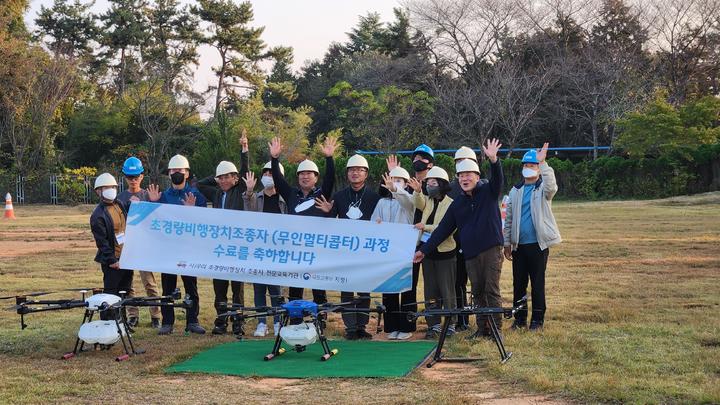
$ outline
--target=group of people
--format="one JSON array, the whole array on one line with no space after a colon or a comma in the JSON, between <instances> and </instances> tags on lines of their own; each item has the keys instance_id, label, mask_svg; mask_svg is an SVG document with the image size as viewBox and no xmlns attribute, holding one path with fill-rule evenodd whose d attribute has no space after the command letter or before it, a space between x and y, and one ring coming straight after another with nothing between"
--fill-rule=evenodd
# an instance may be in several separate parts
<instances>
[{"instance_id":1,"label":"group of people","mask_svg":"<svg viewBox=\"0 0 720 405\"><path fill-rule=\"evenodd\" d=\"M133 271L120 269L119 260L122 251L127 213L131 202L138 201L205 207L211 202L212 208L253 211L286 215L299 215L360 221L389 222L413 225L418 231L411 290L400 294L384 294L382 300L387 310L384 328L390 340L407 340L418 326L403 313L418 311L417 285L422 270L425 306L450 309L467 306L467 281L470 280L472 304L485 307L500 307L502 303L499 284L503 259L511 260L513 271L513 302L525 296L530 282L532 309L529 330L543 328L545 311L545 272L550 247L562 241L550 206L557 187L553 170L545 160L549 144L523 155L522 182L511 188L503 225L499 205L505 181L498 153L501 144L494 138L481 148L490 168L487 179L482 179L478 157L472 149L462 146L455 154L455 176L435 164L435 152L423 143L412 152L412 177L393 155L386 159L387 169L376 192L368 185L369 165L364 157L356 154L348 159L345 170L348 186L334 193L336 173L334 157L337 140L328 136L321 148L325 161L325 172L321 183L318 164L307 159L299 163L296 173L297 186L288 183L280 158L284 147L278 137L268 143L270 158L260 173L260 191L254 191L258 180L249 169L247 134L244 129L240 141L242 149L240 170L231 162L223 161L218 164L214 175L191 183L190 163L182 154L170 158L167 171L172 186L163 191L153 184L141 189L144 171L141 161L135 157L128 158L121 168L128 188L118 195L116 179L107 172L98 176L94 188L101 201L91 215L90 224L98 249L95 259L101 265L105 293L115 294L125 290L133 297ZM233 334L244 335L242 320L223 316L229 288L233 305L244 305L244 284L237 281L213 280L215 308L218 314L211 333L225 334L231 321ZM206 332L198 320L200 302L196 277L182 275L184 291L193 303L187 314L186 332L201 334ZM366 330L370 315L360 312L342 314L346 340L372 339ZM140 276L148 296L169 295L177 288L177 275L162 273L160 292L153 273L141 271ZM281 286L253 284L254 306L259 307L280 304L285 300ZM162 335L172 334L175 321L173 307L151 308L151 324ZM370 293L342 291L339 298L357 308L370 308ZM477 331L468 338L491 336L489 318L477 317ZM427 317L426 339L436 338L440 331L440 318ZM448 333L469 329L469 319L461 316L453 320ZM512 329L528 328L527 311L518 311ZM265 336L269 331L266 319L260 317L253 336ZM289 287L287 295L288 300L303 299L304 288ZM327 291L312 289L314 303L327 303ZM137 308L129 308L128 323L136 327L139 318ZM273 318L273 332L278 334L280 318ZM494 320L500 326L501 316Z\"/></svg>"}]
</instances>

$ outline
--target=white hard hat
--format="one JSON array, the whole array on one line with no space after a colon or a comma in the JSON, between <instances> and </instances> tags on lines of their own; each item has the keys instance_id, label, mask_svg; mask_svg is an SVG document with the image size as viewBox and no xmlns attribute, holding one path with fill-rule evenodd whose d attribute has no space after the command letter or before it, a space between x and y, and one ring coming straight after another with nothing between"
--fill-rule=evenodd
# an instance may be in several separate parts
<instances>
[{"instance_id":1,"label":"white hard hat","mask_svg":"<svg viewBox=\"0 0 720 405\"><path fill-rule=\"evenodd\" d=\"M391 170L389 174L390 177L397 177L402 178L408 181L409 181L410 177L409 172L403 168L398 166Z\"/></svg>"},{"instance_id":2,"label":"white hard hat","mask_svg":"<svg viewBox=\"0 0 720 405\"><path fill-rule=\"evenodd\" d=\"M346 168L355 167L362 167L368 169L369 169L369 166L367 160L362 156L358 154L356 154L351 157L347 160Z\"/></svg>"},{"instance_id":3,"label":"white hard hat","mask_svg":"<svg viewBox=\"0 0 720 405\"><path fill-rule=\"evenodd\" d=\"M480 174L480 170L478 165L477 162L467 159L469 160L464 160L456 164L456 173L458 174L462 172L475 172L479 174Z\"/></svg>"},{"instance_id":4,"label":"white hard hat","mask_svg":"<svg viewBox=\"0 0 720 405\"><path fill-rule=\"evenodd\" d=\"M97 177L95 181L94 188L95 189L106 186L116 186L118 185L115 178L110 174L108 173L103 173Z\"/></svg>"},{"instance_id":5,"label":"white hard hat","mask_svg":"<svg viewBox=\"0 0 720 405\"><path fill-rule=\"evenodd\" d=\"M236 167L232 162L226 161L221 161L216 168L216 177L227 174L232 173L238 173L238 171Z\"/></svg>"},{"instance_id":6,"label":"white hard hat","mask_svg":"<svg viewBox=\"0 0 720 405\"><path fill-rule=\"evenodd\" d=\"M262 170L270 170L272 169L271 162L271 160L264 165ZM284 174L285 174L283 165L280 162L279 164L279 168L282 175L284 176Z\"/></svg>"},{"instance_id":7,"label":"white hard hat","mask_svg":"<svg viewBox=\"0 0 720 405\"><path fill-rule=\"evenodd\" d=\"M190 167L189 162L186 157L183 156L178 154L178 155L173 156L170 160L168 164L168 169L190 169Z\"/></svg>"},{"instance_id":8,"label":"white hard hat","mask_svg":"<svg viewBox=\"0 0 720 405\"><path fill-rule=\"evenodd\" d=\"M426 178L431 178L442 179L449 182L449 178L448 174L445 170L438 166L433 166L428 172L426 176Z\"/></svg>"},{"instance_id":9,"label":"white hard hat","mask_svg":"<svg viewBox=\"0 0 720 405\"><path fill-rule=\"evenodd\" d=\"M475 161L477 161L477 157L474 151L470 148L466 146L463 146L457 150L454 156L455 161L456 160L461 159L471 159Z\"/></svg>"},{"instance_id":10,"label":"white hard hat","mask_svg":"<svg viewBox=\"0 0 720 405\"><path fill-rule=\"evenodd\" d=\"M311 171L316 173L319 174L319 171L318 166L312 161L307 159L299 163L297 168L296 173L299 173L305 171Z\"/></svg>"}]
</instances>

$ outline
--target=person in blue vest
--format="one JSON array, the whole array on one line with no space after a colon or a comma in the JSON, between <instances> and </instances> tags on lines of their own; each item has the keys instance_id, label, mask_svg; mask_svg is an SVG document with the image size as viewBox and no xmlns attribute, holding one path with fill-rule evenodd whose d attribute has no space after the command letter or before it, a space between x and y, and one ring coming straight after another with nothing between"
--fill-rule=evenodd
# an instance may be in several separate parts
<instances>
[{"instance_id":1,"label":"person in blue vest","mask_svg":"<svg viewBox=\"0 0 720 405\"><path fill-rule=\"evenodd\" d=\"M187 158L181 155L175 155L169 160L167 172L171 181L171 187L161 193L158 186L151 184L148 188L150 200L159 203L190 206L207 207L207 200L197 189L189 185L190 171L190 166ZM199 297L197 285L197 278L193 276L181 275L186 294L192 301L192 306L187 311L187 322L186 331L198 334L204 334L205 330L199 323L198 317L199 313ZM168 335L172 333L175 319L174 309L163 305L161 309L162 315L162 325L158 332L161 335ZM162 295L170 295L177 287L177 275L161 273Z\"/></svg>"},{"instance_id":2,"label":"person in blue vest","mask_svg":"<svg viewBox=\"0 0 720 405\"><path fill-rule=\"evenodd\" d=\"M543 328L546 308L545 287L545 275L550 247L562 242L552 210L552 200L558 189L553 169L545 161L549 144L545 143L540 151L530 150L524 155L522 161L523 166L522 175L524 179L510 190L505 223L503 228L504 242L504 256L513 263L513 293L514 301L520 300L526 294L529 280L531 287L531 299L532 313L529 330L538 330ZM519 329L527 327L527 309L516 313L512 329Z\"/></svg>"}]
</instances>

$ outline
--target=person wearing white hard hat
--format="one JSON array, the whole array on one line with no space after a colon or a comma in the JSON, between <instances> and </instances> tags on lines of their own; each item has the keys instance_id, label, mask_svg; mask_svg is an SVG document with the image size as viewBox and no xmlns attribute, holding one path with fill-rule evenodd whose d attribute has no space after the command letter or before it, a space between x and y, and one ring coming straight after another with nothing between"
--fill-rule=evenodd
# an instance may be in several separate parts
<instances>
[{"instance_id":1,"label":"person wearing white hard hat","mask_svg":"<svg viewBox=\"0 0 720 405\"><path fill-rule=\"evenodd\" d=\"M317 203L324 210L329 210L329 216L335 218L369 221L380 198L378 194L365 185L368 177L369 167L367 160L357 153L349 158L346 165L346 174L349 186L335 193L331 202L324 200ZM342 317L345 327L345 338L349 340L362 339L372 339L372 335L365 330L370 315L363 313L343 313ZM356 301L357 303L348 308L370 308L370 293L358 293L359 300L355 300L355 292L341 291L341 298L342 302Z\"/></svg>"},{"instance_id":2,"label":"person wearing white hard hat","mask_svg":"<svg viewBox=\"0 0 720 405\"><path fill-rule=\"evenodd\" d=\"M100 264L103 275L103 292L108 294L119 295L120 291L129 291L132 283L133 271L120 268L119 261L124 243L127 214L127 205L117 200L117 183L114 177L108 173L103 173L96 178L94 186L95 192L101 200L93 211L90 218L90 226L97 248L97 252L94 260ZM110 311L101 311L101 319L105 320L111 318Z\"/></svg>"},{"instance_id":3,"label":"person wearing white hard hat","mask_svg":"<svg viewBox=\"0 0 720 405\"><path fill-rule=\"evenodd\" d=\"M428 308L437 308L452 309L456 308L455 285L456 267L456 244L452 234L445 237L436 247L429 251L422 261L422 269L424 284L424 298ZM424 183L412 178L409 183L414 191L413 195L416 208L422 211L421 220L414 225L420 232L421 247L432 235L453 201L447 194L450 190L449 177L446 171L439 166L435 166L428 171ZM441 331L440 317L432 316L426 318L428 328L425 335L426 339L432 339L437 337ZM453 335L455 331L455 316L448 330L448 335ZM425 187L427 195L422 191Z\"/></svg>"},{"instance_id":4,"label":"person wearing white hard hat","mask_svg":"<svg viewBox=\"0 0 720 405\"><path fill-rule=\"evenodd\" d=\"M316 206L316 199L327 201L331 199L335 181L335 171L334 154L337 147L337 139L333 137L326 137L321 149L325 157L325 172L322 183L318 188L317 183L320 175L318 166L312 161L307 159L299 163L296 172L298 179L298 188L290 186L280 169L279 157L282 151L283 146L279 137L275 137L268 145L271 158L271 169L274 186L287 205L287 212L292 215L324 217L329 215ZM327 302L327 295L325 290L312 289L313 301L318 304L323 304ZM295 300L303 299L304 288L290 287L289 292L289 300Z\"/></svg>"},{"instance_id":5,"label":"person wearing white hard hat","mask_svg":"<svg viewBox=\"0 0 720 405\"><path fill-rule=\"evenodd\" d=\"M503 243L499 202L504 180L501 163L497 155L499 148L503 145L496 139L489 139L483 147L484 154L490 162L490 181L485 184L480 183L480 170L477 163L469 159L461 162L456 167L459 181L464 193L453 202L429 239L415 254L414 261L419 262L434 249L440 245L456 231L464 253L467 272L470 280L474 304L483 307L502 307L499 282L503 259L502 247ZM468 338L472 339L491 335L489 317L477 317L478 331ZM499 329L501 325L501 316L492 316Z\"/></svg>"},{"instance_id":6,"label":"person wearing white hard hat","mask_svg":"<svg viewBox=\"0 0 720 405\"><path fill-rule=\"evenodd\" d=\"M171 187L161 193L158 186L153 184L149 185L148 192L151 201L160 203L190 206L207 207L207 201L200 191L190 185L188 181L190 174L190 166L186 157L178 154L170 159L167 172L171 180ZM186 331L197 334L204 334L205 330L199 323L199 295L197 285L197 278L193 276L181 275L185 291L192 302L192 306L187 310ZM168 335L172 333L175 320L175 313L172 307L162 306L161 310L162 316L162 325L158 331L159 335ZM177 287L177 274L161 273L162 295L171 295Z\"/></svg>"},{"instance_id":7,"label":"person wearing white hard hat","mask_svg":"<svg viewBox=\"0 0 720 405\"><path fill-rule=\"evenodd\" d=\"M386 222L408 224L412 224L415 210L411 195L405 190L410 177L408 171L398 165L383 176L383 182L380 186L378 193L381 197L371 217L371 221L379 223ZM405 313L410 310L402 306L416 302L416 285L417 281L415 276L413 282L415 286L410 291L400 294L383 294L382 299L383 304L386 308L384 326L388 339L393 340L405 340L410 338L415 330L415 322L408 319Z\"/></svg>"},{"instance_id":8,"label":"person wearing white hard hat","mask_svg":"<svg viewBox=\"0 0 720 405\"><path fill-rule=\"evenodd\" d=\"M243 194L247 202L251 199L255 200L255 211L267 213L283 214L287 214L287 205L283 199L276 190L272 175L272 163L269 161L263 166L260 179L262 186L262 190L253 195ZM267 301L266 297L269 296L271 305L276 308L282 303L281 286L257 283L253 283L254 303L255 307L267 307ZM253 335L257 337L262 337L267 335L267 319L259 316L257 326ZM273 319L274 333L276 337L279 332L280 326L280 315L275 315ZM285 172L282 164L279 164L280 173L284 176Z\"/></svg>"},{"instance_id":9,"label":"person wearing white hard hat","mask_svg":"<svg viewBox=\"0 0 720 405\"><path fill-rule=\"evenodd\" d=\"M147 190L140 188L144 177L144 168L141 161L137 157L131 156L124 161L122 171L127 185L126 189L118 194L117 199L122 202L127 206L132 201L149 201L149 196ZM142 285L144 286L147 296L155 297L161 295L160 291L153 272L149 271L138 271ZM159 330L161 321L161 311L159 306L152 306L148 308L151 318L151 327ZM135 327L139 322L139 307L127 306L128 326ZM134 297L136 293L132 284L127 296Z\"/></svg>"},{"instance_id":10,"label":"person wearing white hard hat","mask_svg":"<svg viewBox=\"0 0 720 405\"><path fill-rule=\"evenodd\" d=\"M513 295L515 302L527 294L528 281L530 283L532 312L529 330L538 330L543 328L546 308L545 287L545 274L550 247L558 244L562 241L552 209L552 200L558 189L554 171L545 160L549 144L545 143L539 151L532 149L523 156L523 164L522 175L524 179L510 190L507 206L507 214L503 230L504 238L504 256L512 262L513 274ZM521 329L527 327L528 310L516 311L512 329Z\"/></svg>"},{"instance_id":11,"label":"person wearing white hard hat","mask_svg":"<svg viewBox=\"0 0 720 405\"><path fill-rule=\"evenodd\" d=\"M213 208L219 209L255 211L255 200L245 198L253 195L253 191L256 181L253 173L249 171L249 150L246 130L243 127L239 141L241 146L241 168L239 172L234 163L227 161L222 161L216 166L215 174L202 179L197 182L198 189L212 204ZM214 305L217 314L212 331L213 335L221 335L227 333L228 317L218 316L228 311L226 307L228 288L232 289L232 304L244 305L244 283L239 281L231 281L223 279L213 279L214 299ZM243 320L237 317L232 317L232 333L238 337L244 335Z\"/></svg>"}]
</instances>

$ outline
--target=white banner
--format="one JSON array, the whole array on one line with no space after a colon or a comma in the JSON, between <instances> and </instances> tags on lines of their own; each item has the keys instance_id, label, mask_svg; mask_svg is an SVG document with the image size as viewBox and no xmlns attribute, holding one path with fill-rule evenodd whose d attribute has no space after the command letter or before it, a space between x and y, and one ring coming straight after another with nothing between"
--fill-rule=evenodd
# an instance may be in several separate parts
<instances>
[{"instance_id":1,"label":"white banner","mask_svg":"<svg viewBox=\"0 0 720 405\"><path fill-rule=\"evenodd\" d=\"M412 263L418 232L412 225L300 216L205 208L143 202L133 202L128 215L124 246L120 260L121 268L285 286L345 291L394 293L410 290L412 281Z\"/></svg>"}]
</instances>

